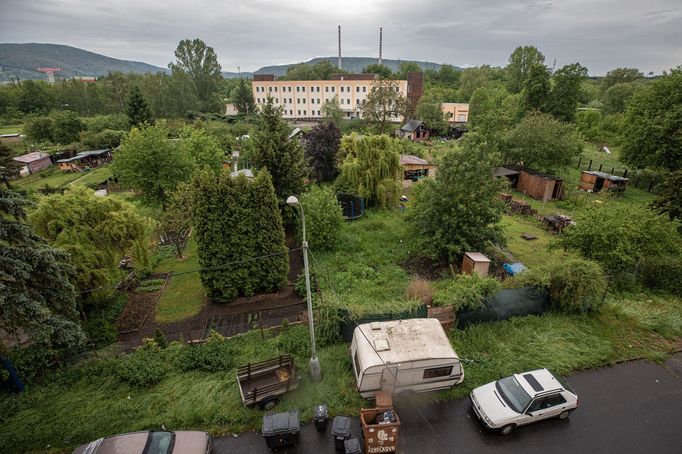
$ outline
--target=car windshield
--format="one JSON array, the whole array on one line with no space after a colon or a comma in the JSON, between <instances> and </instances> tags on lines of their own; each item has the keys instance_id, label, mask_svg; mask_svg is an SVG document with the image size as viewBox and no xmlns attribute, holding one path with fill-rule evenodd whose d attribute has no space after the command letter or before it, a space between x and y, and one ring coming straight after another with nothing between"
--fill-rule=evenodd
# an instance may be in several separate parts
<instances>
[{"instance_id":1,"label":"car windshield","mask_svg":"<svg viewBox=\"0 0 682 454\"><path fill-rule=\"evenodd\" d=\"M531 397L523 388L513 375L499 380L496 383L496 388L503 398L517 413L521 413L531 401Z\"/></svg>"},{"instance_id":2,"label":"car windshield","mask_svg":"<svg viewBox=\"0 0 682 454\"><path fill-rule=\"evenodd\" d=\"M171 451L173 443L173 433L164 431L154 431L149 433L146 445L142 454L169 454Z\"/></svg>"}]
</instances>

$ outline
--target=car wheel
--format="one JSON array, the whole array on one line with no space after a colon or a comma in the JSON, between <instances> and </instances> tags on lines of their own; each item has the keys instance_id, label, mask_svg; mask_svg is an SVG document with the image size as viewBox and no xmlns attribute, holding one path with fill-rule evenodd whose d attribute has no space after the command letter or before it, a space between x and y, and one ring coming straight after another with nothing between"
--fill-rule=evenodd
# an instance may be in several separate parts
<instances>
[{"instance_id":1,"label":"car wheel","mask_svg":"<svg viewBox=\"0 0 682 454\"><path fill-rule=\"evenodd\" d=\"M558 415L558 419L563 420L563 419L567 419L569 417L570 411L566 410L567 411L564 411Z\"/></svg>"},{"instance_id":2,"label":"car wheel","mask_svg":"<svg viewBox=\"0 0 682 454\"><path fill-rule=\"evenodd\" d=\"M508 435L515 429L515 425L513 424L509 424L504 426L503 426L500 431L501 434L504 435Z\"/></svg>"},{"instance_id":3,"label":"car wheel","mask_svg":"<svg viewBox=\"0 0 682 454\"><path fill-rule=\"evenodd\" d=\"M270 410L274 408L277 403L278 399L276 398L271 398L262 402L260 405L263 410Z\"/></svg>"}]
</instances>

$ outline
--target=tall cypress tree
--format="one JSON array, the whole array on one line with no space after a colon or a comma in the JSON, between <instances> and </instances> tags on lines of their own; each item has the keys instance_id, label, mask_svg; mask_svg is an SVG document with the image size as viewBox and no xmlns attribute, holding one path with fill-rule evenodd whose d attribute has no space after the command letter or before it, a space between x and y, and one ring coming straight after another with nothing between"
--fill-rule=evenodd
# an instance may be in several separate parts
<instances>
[{"instance_id":1,"label":"tall cypress tree","mask_svg":"<svg viewBox=\"0 0 682 454\"><path fill-rule=\"evenodd\" d=\"M150 109L138 86L133 86L131 90L128 98L126 111L129 121L130 127L139 127L145 124L153 124L154 121L152 117Z\"/></svg>"},{"instance_id":2,"label":"tall cypress tree","mask_svg":"<svg viewBox=\"0 0 682 454\"><path fill-rule=\"evenodd\" d=\"M249 114L256 114L256 107L251 89L247 85L247 83L241 78L239 83L235 90L234 100L236 108L240 114L248 115Z\"/></svg>"},{"instance_id":3,"label":"tall cypress tree","mask_svg":"<svg viewBox=\"0 0 682 454\"><path fill-rule=\"evenodd\" d=\"M194 198L195 211L194 216L198 246L199 261L202 268L201 280L210 298L217 302L229 302L239 295L251 296L257 291L273 291L286 285L289 267L281 216L270 175L262 170L254 180L241 176L233 178L226 172L217 177L204 169L197 175L193 185L196 191Z\"/></svg>"},{"instance_id":4,"label":"tall cypress tree","mask_svg":"<svg viewBox=\"0 0 682 454\"><path fill-rule=\"evenodd\" d=\"M26 215L25 207L28 202L13 191L0 187L0 328L13 335L29 334L34 342L57 346L71 346L79 344L84 337L77 321L76 296L71 280L74 271L65 252L51 247L43 239L36 235L30 226L22 222ZM0 343L0 356L7 347Z\"/></svg>"}]
</instances>

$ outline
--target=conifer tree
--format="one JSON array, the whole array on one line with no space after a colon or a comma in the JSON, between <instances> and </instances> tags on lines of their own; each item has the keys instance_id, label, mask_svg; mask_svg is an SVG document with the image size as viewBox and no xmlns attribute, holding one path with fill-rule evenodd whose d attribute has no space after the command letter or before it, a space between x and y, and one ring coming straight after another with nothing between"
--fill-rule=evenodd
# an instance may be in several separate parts
<instances>
[{"instance_id":1,"label":"conifer tree","mask_svg":"<svg viewBox=\"0 0 682 454\"><path fill-rule=\"evenodd\" d=\"M153 120L150 109L138 86L133 86L130 92L128 99L126 111L129 121L129 125L132 127L140 127L146 124L153 124Z\"/></svg>"},{"instance_id":2,"label":"conifer tree","mask_svg":"<svg viewBox=\"0 0 682 454\"><path fill-rule=\"evenodd\" d=\"M256 113L256 107L251 89L248 86L244 79L240 79L240 81L235 90L234 98L234 102L239 114L247 115Z\"/></svg>"}]
</instances>

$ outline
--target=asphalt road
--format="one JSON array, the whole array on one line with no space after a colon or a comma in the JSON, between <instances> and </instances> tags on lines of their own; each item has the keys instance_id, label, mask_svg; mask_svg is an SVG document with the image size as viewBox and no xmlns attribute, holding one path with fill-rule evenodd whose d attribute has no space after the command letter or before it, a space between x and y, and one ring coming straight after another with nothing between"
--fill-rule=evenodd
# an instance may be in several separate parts
<instances>
[{"instance_id":1,"label":"asphalt road","mask_svg":"<svg viewBox=\"0 0 682 454\"><path fill-rule=\"evenodd\" d=\"M678 353L663 366L643 361L638 361L580 373L566 379L579 396L579 407L567 421L549 420L522 427L506 437L485 430L470 409L469 399L446 403L420 404L402 403L396 406L401 422L398 453L509 453L682 453L682 354ZM264 441L258 432L250 432L234 437L214 438L213 454L270 453ZM318 432L310 423L302 426L299 447L276 450L280 454L336 453L330 431ZM359 424L356 420L352 431L358 438L361 432Z\"/></svg>"}]
</instances>

